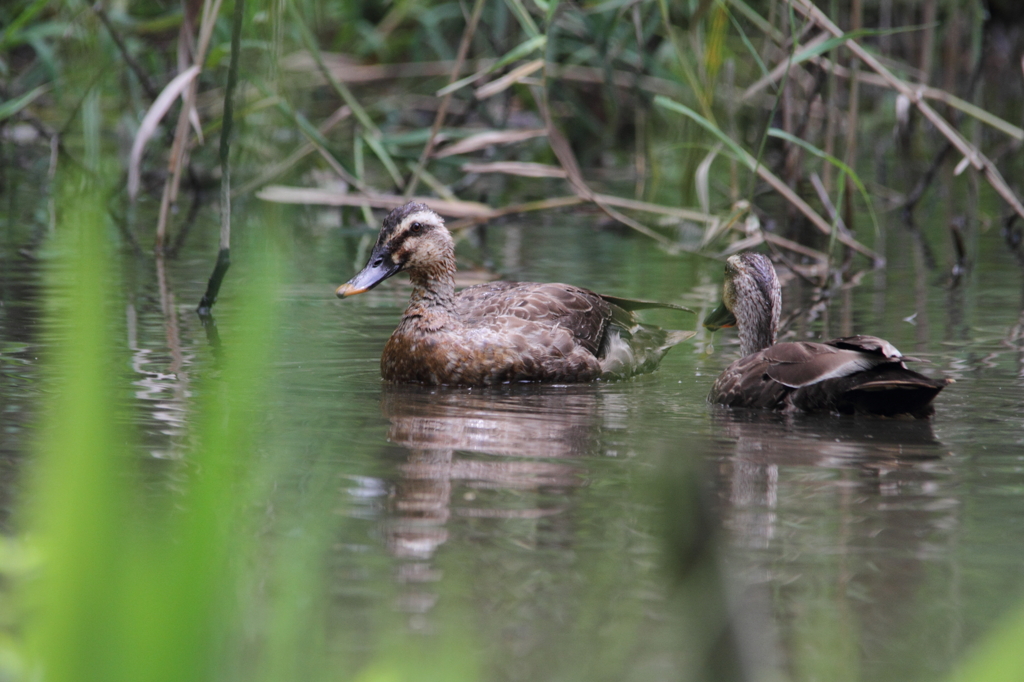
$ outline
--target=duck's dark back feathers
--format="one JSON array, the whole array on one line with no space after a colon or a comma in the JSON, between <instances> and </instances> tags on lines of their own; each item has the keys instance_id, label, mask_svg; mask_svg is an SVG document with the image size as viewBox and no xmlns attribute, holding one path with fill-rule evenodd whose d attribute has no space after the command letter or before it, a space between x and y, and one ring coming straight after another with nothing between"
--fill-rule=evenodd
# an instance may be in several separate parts
<instances>
[{"instance_id":1,"label":"duck's dark back feathers","mask_svg":"<svg viewBox=\"0 0 1024 682\"><path fill-rule=\"evenodd\" d=\"M892 416L902 414L923 417L932 414L931 400L951 381L944 379L932 379L908 369L904 363L913 359L904 356L889 342L878 337L862 335L839 338L822 343L801 342L775 343L781 311L781 287L771 261L761 253L744 253L731 256L726 261L722 305L707 316L704 325L712 331L732 325L738 327L743 357L726 368L715 382L709 395L709 401L733 407L746 407L801 412L867 413Z\"/></svg>"},{"instance_id":2,"label":"duck's dark back feathers","mask_svg":"<svg viewBox=\"0 0 1024 682\"><path fill-rule=\"evenodd\" d=\"M864 413L891 416L902 414L923 417L932 413L931 400L949 383L946 379L935 380L908 369L896 349L883 339L869 335L836 339L825 343L795 342L777 344L733 362L715 382L708 398L712 402L730 406L809 412L826 411L844 414Z\"/></svg>"}]
</instances>

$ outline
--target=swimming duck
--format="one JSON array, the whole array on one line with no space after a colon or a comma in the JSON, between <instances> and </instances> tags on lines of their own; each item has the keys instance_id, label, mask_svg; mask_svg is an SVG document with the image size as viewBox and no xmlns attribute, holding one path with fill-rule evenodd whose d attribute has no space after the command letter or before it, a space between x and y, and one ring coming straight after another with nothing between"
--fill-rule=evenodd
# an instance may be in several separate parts
<instances>
[{"instance_id":1,"label":"swimming duck","mask_svg":"<svg viewBox=\"0 0 1024 682\"><path fill-rule=\"evenodd\" d=\"M380 370L385 381L441 385L479 386L524 381L567 383L591 381L600 377L618 378L653 370L670 347L691 336L694 332L672 332L638 324L631 311L651 307L686 308L599 295L584 288L555 283L495 282L473 286L456 293L454 242L441 217L424 204L411 202L394 210L386 217L366 267L335 291L342 298L365 292L402 270L409 274L413 289L409 306L384 348Z\"/></svg>"},{"instance_id":2,"label":"swimming duck","mask_svg":"<svg viewBox=\"0 0 1024 682\"><path fill-rule=\"evenodd\" d=\"M781 312L781 288L771 261L761 254L744 253L729 257L726 262L722 304L707 316L703 324L712 331L731 326L738 326L742 357L724 370L714 383L708 398L710 402L735 407L763 408L795 412L829 411L846 414L863 413L886 415L908 414L917 417L927 417L934 411L932 400L951 380L932 379L908 369L903 362L914 358L904 357L892 344L878 337L861 335L835 339L823 343L803 342L775 343Z\"/></svg>"}]
</instances>

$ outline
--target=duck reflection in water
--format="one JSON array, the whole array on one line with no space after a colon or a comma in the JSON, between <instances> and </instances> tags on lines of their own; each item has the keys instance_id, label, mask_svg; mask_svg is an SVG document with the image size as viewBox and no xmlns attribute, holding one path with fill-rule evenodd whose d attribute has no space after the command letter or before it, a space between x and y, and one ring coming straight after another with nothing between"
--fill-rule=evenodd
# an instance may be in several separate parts
<instances>
[{"instance_id":1,"label":"duck reflection in water","mask_svg":"<svg viewBox=\"0 0 1024 682\"><path fill-rule=\"evenodd\" d=\"M599 396L593 387L509 387L482 391L394 385L385 387L381 407L390 424L388 440L409 450L406 459L397 466L399 476L391 500L391 518L385 531L389 548L399 558L427 561L449 537L447 524L451 516L499 519L536 519L532 537L515 539L536 545L560 546L568 541L570 518L565 513L571 501L565 493L586 483L586 470L571 460L593 452L599 424ZM407 565L403 571L430 571L424 566ZM453 487L462 494L453 499Z\"/></svg>"},{"instance_id":2,"label":"duck reflection in water","mask_svg":"<svg viewBox=\"0 0 1024 682\"><path fill-rule=\"evenodd\" d=\"M781 532L778 511L781 495L800 495L821 487L847 492L854 488L861 494L890 497L928 489L936 468L945 452L934 436L930 423L922 420L870 420L830 419L821 415L782 415L751 410L712 410L713 432L731 442L734 454L721 460L719 471L721 484L719 489L727 508L726 519L737 540L748 546L766 546ZM801 471L800 481L780 481L780 474Z\"/></svg>"},{"instance_id":3,"label":"duck reflection in water","mask_svg":"<svg viewBox=\"0 0 1024 682\"><path fill-rule=\"evenodd\" d=\"M828 612L838 631L863 633L855 648L865 665L885 659L882 653L915 625L905 621L922 584L936 572L951 571L960 524L958 500L949 493L952 471L945 461L948 451L936 438L928 420L837 419L824 415L781 414L756 410L711 410L712 430L718 439L718 490L730 561L745 585L767 585L773 604L783 658L788 643L798 641L802 626L799 614Z\"/></svg>"}]
</instances>

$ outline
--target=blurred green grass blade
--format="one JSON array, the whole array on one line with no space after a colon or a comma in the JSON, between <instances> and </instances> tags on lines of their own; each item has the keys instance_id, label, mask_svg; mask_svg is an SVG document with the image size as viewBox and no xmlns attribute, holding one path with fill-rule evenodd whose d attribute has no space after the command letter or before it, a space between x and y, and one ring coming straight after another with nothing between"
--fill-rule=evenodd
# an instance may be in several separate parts
<instances>
[{"instance_id":1,"label":"blurred green grass blade","mask_svg":"<svg viewBox=\"0 0 1024 682\"><path fill-rule=\"evenodd\" d=\"M385 167L396 186L401 190L404 184L400 171L390 155L381 143L379 139L370 134L364 133L362 137L370 148Z\"/></svg>"},{"instance_id":2,"label":"blurred green grass blade","mask_svg":"<svg viewBox=\"0 0 1024 682\"><path fill-rule=\"evenodd\" d=\"M32 596L37 608L27 634L33 666L42 665L48 682L103 681L115 678L116 665L110 647L116 638L116 619L109 616L115 598L109 583L119 572L125 545L126 501L123 488L124 439L118 437L110 343L107 334L109 317L106 297L110 278L110 245L105 242L105 220L99 192L86 179L76 177L62 184L61 200L65 208L58 233L57 249L63 256L48 275L48 325L58 339L48 365L54 388L41 431L39 454L33 472L29 525L38 541L46 573Z\"/></svg>"},{"instance_id":3,"label":"blurred green grass blade","mask_svg":"<svg viewBox=\"0 0 1024 682\"><path fill-rule=\"evenodd\" d=\"M274 326L276 265L270 248L247 286L247 298L234 323L223 371L208 381L194 419L199 424L180 487L185 490L164 500L136 490L138 461L127 455L134 436L119 400L119 363L113 362L119 338L110 316L118 269L102 199L107 193L79 176L61 182L62 217L54 250L63 255L48 280L48 320L56 340L49 364L54 390L47 409L29 496L32 502L26 527L37 541L43 566L41 578L30 585L33 613L26 628L29 666L44 672L46 682L172 682L218 678L232 637L239 566L245 565L254 533L246 529L246 513L252 509L254 426L258 424Z\"/></svg>"},{"instance_id":4,"label":"blurred green grass blade","mask_svg":"<svg viewBox=\"0 0 1024 682\"><path fill-rule=\"evenodd\" d=\"M1006 615L982 638L964 658L949 677L949 682L1000 682L1024 679L1024 647L1021 642L1024 637L1024 605L1018 603L1010 614Z\"/></svg>"},{"instance_id":5,"label":"blurred green grass blade","mask_svg":"<svg viewBox=\"0 0 1024 682\"><path fill-rule=\"evenodd\" d=\"M521 0L505 0L505 3L518 21L523 29L531 39L539 36L540 32L536 24Z\"/></svg>"},{"instance_id":6,"label":"blurred green grass blade","mask_svg":"<svg viewBox=\"0 0 1024 682\"><path fill-rule=\"evenodd\" d=\"M739 35L747 51L758 66L762 77L769 75L770 71L764 63L757 50L753 45L742 26L733 12L729 12L730 19L735 29Z\"/></svg>"},{"instance_id":7,"label":"blurred green grass blade","mask_svg":"<svg viewBox=\"0 0 1024 682\"><path fill-rule=\"evenodd\" d=\"M807 142L785 131L775 128L771 128L767 131L769 136L784 140L800 147L831 164L848 176L857 188L863 199L869 212L876 234L881 230L872 204L871 198L867 191L865 186L855 171L842 161Z\"/></svg>"},{"instance_id":8,"label":"blurred green grass blade","mask_svg":"<svg viewBox=\"0 0 1024 682\"><path fill-rule=\"evenodd\" d=\"M792 59L791 66L799 64L812 58L828 52L843 45L849 40L857 40L863 37L876 37L923 30L928 27L920 25L916 26L901 27L890 29L861 29L847 32L840 36L833 37L821 43L805 49L795 54Z\"/></svg>"},{"instance_id":9,"label":"blurred green grass blade","mask_svg":"<svg viewBox=\"0 0 1024 682\"><path fill-rule=\"evenodd\" d=\"M36 0L33 3L19 13L17 17L0 33L0 50L8 49L14 41L19 31L26 25L49 4L49 0Z\"/></svg>"},{"instance_id":10,"label":"blurred green grass blade","mask_svg":"<svg viewBox=\"0 0 1024 682\"><path fill-rule=\"evenodd\" d=\"M239 332L225 339L231 343L221 377L210 379L196 413L199 424L188 487L178 504L182 511L171 518L169 537L162 541L163 562L149 562L150 593L161 596L167 609L163 628L154 628L149 643L154 651L150 657L136 656L139 669L153 668L152 658L163 655L158 680L216 679L209 674L216 671L236 605L234 595L240 558L250 555L252 531L245 527L245 514L252 510L253 453L266 386L266 369L270 364L276 306L274 288L278 267L269 248L262 254L249 254L259 260L233 325Z\"/></svg>"},{"instance_id":11,"label":"blurred green grass blade","mask_svg":"<svg viewBox=\"0 0 1024 682\"><path fill-rule=\"evenodd\" d=\"M379 129L359 102L345 85L336 79L323 60L321 52L314 36L293 2L289 2L288 6L293 20L293 24L297 29L304 45L314 59L322 74L328 82L349 106L359 122L376 135L380 135Z\"/></svg>"},{"instance_id":12,"label":"blurred green grass blade","mask_svg":"<svg viewBox=\"0 0 1024 682\"><path fill-rule=\"evenodd\" d=\"M744 150L730 137L716 125L693 110L682 104L661 95L654 97L655 104L662 107L682 114L693 120L710 132L732 151L734 155L752 171L756 171L756 163L753 156Z\"/></svg>"},{"instance_id":13,"label":"blurred green grass blade","mask_svg":"<svg viewBox=\"0 0 1024 682\"><path fill-rule=\"evenodd\" d=\"M508 52L496 62L485 69L458 80L436 92L435 96L440 97L466 86L482 76L493 72L538 50L543 50L546 44L547 37L543 35L538 35L523 42Z\"/></svg>"},{"instance_id":14,"label":"blurred green grass blade","mask_svg":"<svg viewBox=\"0 0 1024 682\"><path fill-rule=\"evenodd\" d=\"M694 67L690 62L690 51L683 46L678 34L681 30L672 23L667 0L657 0L659 11L662 18L662 25L665 32L668 36L684 80L696 97L706 118L704 119L709 121L712 116L711 101L713 94L708 92L703 86Z\"/></svg>"},{"instance_id":15,"label":"blurred green grass blade","mask_svg":"<svg viewBox=\"0 0 1024 682\"><path fill-rule=\"evenodd\" d=\"M783 37L779 31L767 20L743 0L728 0L728 4L736 9L741 14L754 24L756 28L766 35L773 39L777 43L781 43L785 42Z\"/></svg>"},{"instance_id":16,"label":"blurred green grass blade","mask_svg":"<svg viewBox=\"0 0 1024 682\"><path fill-rule=\"evenodd\" d=\"M37 87L18 98L0 104L0 122L1 122L15 115L28 106L37 98L49 90L49 85L45 84Z\"/></svg>"}]
</instances>

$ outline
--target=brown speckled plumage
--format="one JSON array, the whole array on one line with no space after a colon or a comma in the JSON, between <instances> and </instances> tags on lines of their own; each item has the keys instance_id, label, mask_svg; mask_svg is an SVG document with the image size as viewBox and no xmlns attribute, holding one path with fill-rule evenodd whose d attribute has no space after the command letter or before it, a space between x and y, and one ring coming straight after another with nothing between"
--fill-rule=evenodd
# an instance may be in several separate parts
<instances>
[{"instance_id":1,"label":"brown speckled plumage","mask_svg":"<svg viewBox=\"0 0 1024 682\"><path fill-rule=\"evenodd\" d=\"M337 290L340 297L361 293L401 270L409 273L414 292L400 323L385 346L381 360L382 377L391 382L473 386L526 381L569 383L590 381L602 376L621 376L653 369L670 346L692 335L638 326L631 313L588 290L566 284L499 282L477 285L456 293L454 243L441 218L423 204L410 203L388 214L366 268ZM625 341L627 359L623 362L623 344L617 340Z\"/></svg>"},{"instance_id":2,"label":"brown speckled plumage","mask_svg":"<svg viewBox=\"0 0 1024 682\"><path fill-rule=\"evenodd\" d=\"M899 351L885 340L871 336L855 336L836 339L823 343L799 342L775 343L781 307L781 289L771 262L762 254L746 253L729 257L726 266L726 278L723 287L723 306L728 312L718 310L709 315L704 325L712 330L733 324L738 327L743 357L726 368L715 382L709 395L709 401L727 406L810 412L865 413L887 415L908 414L917 417L929 416L933 411L932 400L950 381L946 379L931 379L907 368Z\"/></svg>"}]
</instances>

